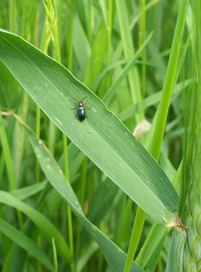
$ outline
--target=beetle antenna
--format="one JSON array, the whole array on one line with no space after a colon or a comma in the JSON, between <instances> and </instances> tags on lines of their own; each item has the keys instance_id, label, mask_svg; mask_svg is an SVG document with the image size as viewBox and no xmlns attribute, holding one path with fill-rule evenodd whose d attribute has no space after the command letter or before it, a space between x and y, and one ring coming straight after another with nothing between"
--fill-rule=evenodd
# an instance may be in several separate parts
<instances>
[{"instance_id":1,"label":"beetle antenna","mask_svg":"<svg viewBox=\"0 0 201 272\"><path fill-rule=\"evenodd\" d=\"M88 97L86 96L80 100L78 100L74 98L71 98L78 102L82 101Z\"/></svg>"},{"instance_id":2,"label":"beetle antenna","mask_svg":"<svg viewBox=\"0 0 201 272\"><path fill-rule=\"evenodd\" d=\"M88 97L86 96L80 101L82 101L86 98Z\"/></svg>"}]
</instances>

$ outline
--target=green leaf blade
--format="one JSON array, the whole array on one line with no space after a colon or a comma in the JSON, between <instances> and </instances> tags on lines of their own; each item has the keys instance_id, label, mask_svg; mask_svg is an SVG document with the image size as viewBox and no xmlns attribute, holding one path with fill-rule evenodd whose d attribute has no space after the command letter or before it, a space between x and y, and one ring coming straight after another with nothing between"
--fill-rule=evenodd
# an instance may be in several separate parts
<instances>
[{"instance_id":1,"label":"green leaf blade","mask_svg":"<svg viewBox=\"0 0 201 272\"><path fill-rule=\"evenodd\" d=\"M19 210L28 216L37 226L38 227L49 242L51 245L51 241L52 237L54 237L59 255L63 257L67 262L72 263L72 256L70 252L70 250L62 235L52 223L42 214L21 201L14 197L10 194L6 192L2 191L0 191L0 202L13 207Z\"/></svg>"},{"instance_id":2,"label":"green leaf blade","mask_svg":"<svg viewBox=\"0 0 201 272\"><path fill-rule=\"evenodd\" d=\"M108 111L103 103L91 92L82 84L71 75L65 68L19 37L4 31L0 31L0 58L3 62L26 91L48 116L71 140L76 146L80 149L104 172L134 201L147 213L155 220L159 223L170 225L176 218L175 214L178 208L178 196L170 182L162 170L156 162L130 132L112 113ZM79 122L75 117L75 112L71 109L74 105L73 98L80 99L87 96L91 109L87 111L89 117L83 122Z\"/></svg>"},{"instance_id":3,"label":"green leaf blade","mask_svg":"<svg viewBox=\"0 0 201 272\"><path fill-rule=\"evenodd\" d=\"M27 252L35 257L42 263L51 271L54 271L54 267L53 266L43 251L38 247L36 243L31 240L31 239L21 232L16 229L12 226L2 219L0 217L0 231L3 233L16 243L26 250Z\"/></svg>"}]
</instances>

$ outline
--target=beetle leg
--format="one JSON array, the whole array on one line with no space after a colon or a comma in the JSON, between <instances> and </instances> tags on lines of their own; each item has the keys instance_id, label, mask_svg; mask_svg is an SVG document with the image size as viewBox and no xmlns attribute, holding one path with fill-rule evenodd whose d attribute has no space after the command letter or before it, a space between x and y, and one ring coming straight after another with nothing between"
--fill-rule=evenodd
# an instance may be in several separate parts
<instances>
[{"instance_id":1,"label":"beetle leg","mask_svg":"<svg viewBox=\"0 0 201 272\"><path fill-rule=\"evenodd\" d=\"M88 99L83 105L85 106L88 102ZM86 107L87 109L91 109L91 107Z\"/></svg>"},{"instance_id":2,"label":"beetle leg","mask_svg":"<svg viewBox=\"0 0 201 272\"><path fill-rule=\"evenodd\" d=\"M76 111L75 115L74 120L77 119L78 119L78 115Z\"/></svg>"},{"instance_id":3,"label":"beetle leg","mask_svg":"<svg viewBox=\"0 0 201 272\"><path fill-rule=\"evenodd\" d=\"M88 119L90 119L88 116L87 112L85 112L85 117Z\"/></svg>"},{"instance_id":4,"label":"beetle leg","mask_svg":"<svg viewBox=\"0 0 201 272\"><path fill-rule=\"evenodd\" d=\"M75 107L71 108L71 109L75 110L77 107L77 103L75 103Z\"/></svg>"},{"instance_id":5,"label":"beetle leg","mask_svg":"<svg viewBox=\"0 0 201 272\"><path fill-rule=\"evenodd\" d=\"M83 102L84 107L88 102L88 99L84 104Z\"/></svg>"}]
</instances>

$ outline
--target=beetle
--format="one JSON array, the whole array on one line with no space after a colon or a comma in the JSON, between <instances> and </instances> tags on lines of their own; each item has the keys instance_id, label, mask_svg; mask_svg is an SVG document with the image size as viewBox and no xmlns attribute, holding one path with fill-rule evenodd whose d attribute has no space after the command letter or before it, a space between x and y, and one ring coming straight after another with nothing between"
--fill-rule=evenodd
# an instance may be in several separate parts
<instances>
[{"instance_id":1,"label":"beetle","mask_svg":"<svg viewBox=\"0 0 201 272\"><path fill-rule=\"evenodd\" d=\"M72 98L78 102L76 106L72 109L77 109L76 115L77 119L81 122L83 122L87 116L86 112L85 105L87 102L86 100L86 103L83 103L83 100L86 99L86 95L84 98L80 100L80 101L74 98Z\"/></svg>"}]
</instances>

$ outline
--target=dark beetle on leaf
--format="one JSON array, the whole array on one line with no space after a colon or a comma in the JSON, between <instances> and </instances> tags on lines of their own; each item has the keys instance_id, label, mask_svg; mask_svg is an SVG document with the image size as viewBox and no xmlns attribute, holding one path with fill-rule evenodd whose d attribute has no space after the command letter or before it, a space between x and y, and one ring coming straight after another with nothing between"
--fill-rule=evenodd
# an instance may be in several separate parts
<instances>
[{"instance_id":1,"label":"dark beetle on leaf","mask_svg":"<svg viewBox=\"0 0 201 272\"><path fill-rule=\"evenodd\" d=\"M78 110L76 111L76 115L77 119L81 122L83 122L87 116L85 106L87 102L88 102L87 100L86 103L84 103L83 102L84 98L85 100L86 98L85 96L82 100L81 98L81 101L78 100L74 98L72 98L78 102L74 108L72 108Z\"/></svg>"}]
</instances>

